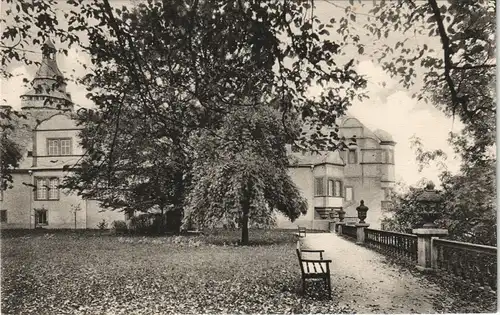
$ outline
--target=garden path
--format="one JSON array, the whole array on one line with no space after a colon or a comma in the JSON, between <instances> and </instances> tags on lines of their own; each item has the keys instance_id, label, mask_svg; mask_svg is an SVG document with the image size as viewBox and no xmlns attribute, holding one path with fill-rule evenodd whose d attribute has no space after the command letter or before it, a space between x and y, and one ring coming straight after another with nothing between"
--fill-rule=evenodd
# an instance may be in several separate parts
<instances>
[{"instance_id":1,"label":"garden path","mask_svg":"<svg viewBox=\"0 0 500 315\"><path fill-rule=\"evenodd\" d=\"M348 306L352 308L358 313L437 313L433 305L433 301L445 298L438 286L423 277L413 274L408 270L388 263L383 255L372 250L365 248L332 233L323 233L315 234L310 233L302 241L304 248L325 249L325 259L332 259L331 267L333 298L339 302L339 306Z\"/></svg>"}]
</instances>

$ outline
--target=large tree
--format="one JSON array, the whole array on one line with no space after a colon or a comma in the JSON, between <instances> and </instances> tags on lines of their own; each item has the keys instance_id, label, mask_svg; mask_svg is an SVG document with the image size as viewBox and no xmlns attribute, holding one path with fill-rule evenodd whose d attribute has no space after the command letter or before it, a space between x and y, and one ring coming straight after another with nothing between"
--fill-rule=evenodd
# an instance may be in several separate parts
<instances>
[{"instance_id":1,"label":"large tree","mask_svg":"<svg viewBox=\"0 0 500 315\"><path fill-rule=\"evenodd\" d=\"M441 178L441 187L440 192L443 198L443 203L439 206L441 218L435 222L441 227L449 230L449 238L461 241L496 246L497 209L495 179L496 179L495 162L489 165L475 166L462 173L456 174L442 173ZM388 230L406 232L421 225L422 221L421 213L425 210L417 198L423 191L423 184L415 187L410 187L404 192L395 193L392 199L393 203L389 211L390 217L384 220L384 228Z\"/></svg>"},{"instance_id":2,"label":"large tree","mask_svg":"<svg viewBox=\"0 0 500 315\"><path fill-rule=\"evenodd\" d=\"M248 245L249 237L248 228L250 223L268 226L272 225L274 212L278 211L293 221L307 211L307 203L293 182L288 172L288 158L285 145L291 140L282 123L279 111L265 103L256 106L236 107L223 119L222 126L214 133L202 132L192 138L196 154L193 169L193 186L187 199L185 223L194 222L203 227L214 227L224 221L235 222L242 230L241 244Z\"/></svg>"},{"instance_id":3,"label":"large tree","mask_svg":"<svg viewBox=\"0 0 500 315\"><path fill-rule=\"evenodd\" d=\"M104 117L102 113L91 110L81 112L78 118L85 126L80 135L82 147L86 148L86 153L63 184L85 197L99 199L103 207L130 212L148 212L157 208L166 218L166 229L178 233L181 222L185 187L189 182L190 154L185 145L189 134L181 128L172 125L167 128L144 119L144 114L138 111L130 99L130 103L122 104L120 117ZM182 115L173 106L170 110L172 117ZM184 117L185 122L190 118ZM113 126L111 133L109 126Z\"/></svg>"},{"instance_id":4,"label":"large tree","mask_svg":"<svg viewBox=\"0 0 500 315\"><path fill-rule=\"evenodd\" d=\"M118 208L135 208L139 203L131 201L143 196L137 189L149 188L149 204L160 202L168 196L169 204L174 204L175 213L180 217L186 185L183 180L190 177L189 160L185 153L193 150L185 140L194 131L217 135L227 116L239 108L248 114L247 108L270 106L280 113L282 128L292 140L314 150L338 148L339 141L318 127L311 136L292 131L289 117L298 115L311 126L335 127L335 121L356 94L356 89L364 87L365 81L352 70L353 62L340 66L334 62L339 46L326 38L324 32L315 33L311 29L314 18L306 14L307 3L298 4L266 2L198 1L189 2L171 1L141 3L131 10L125 7L115 10L105 1L81 5L82 13L99 11L99 26L85 25L90 42L87 48L93 57L92 71L83 80L90 90L89 96L98 106L95 114L83 115L81 121L87 124L82 143L88 154L70 185L89 197L98 192L97 182L111 193L102 204ZM318 83L325 85L317 98L309 97L309 90ZM101 134L95 130L100 126L112 127L112 132ZM163 170L160 183L153 170ZM143 169L147 163L154 165L151 171ZM91 117L99 117L94 123L87 123ZM143 151L156 153L146 157ZM162 189L153 189L158 183Z\"/></svg>"}]
</instances>

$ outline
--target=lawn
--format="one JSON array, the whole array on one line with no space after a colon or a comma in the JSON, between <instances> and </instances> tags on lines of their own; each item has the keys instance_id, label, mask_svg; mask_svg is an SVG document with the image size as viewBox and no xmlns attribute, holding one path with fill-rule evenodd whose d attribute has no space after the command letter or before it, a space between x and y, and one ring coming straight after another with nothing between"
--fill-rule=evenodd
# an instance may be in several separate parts
<instances>
[{"instance_id":1,"label":"lawn","mask_svg":"<svg viewBox=\"0 0 500 315\"><path fill-rule=\"evenodd\" d=\"M300 272L295 252L295 237L291 231L253 231L249 234L255 246L234 246L239 234L235 232L218 232L203 236L146 238L142 237L125 237L84 233L54 233L2 236L1 260L2 282L1 290L2 314L106 314L227 313L351 313L350 309L342 308L337 305L334 293L333 300L328 300L317 290L305 296L300 293Z\"/></svg>"}]
</instances>

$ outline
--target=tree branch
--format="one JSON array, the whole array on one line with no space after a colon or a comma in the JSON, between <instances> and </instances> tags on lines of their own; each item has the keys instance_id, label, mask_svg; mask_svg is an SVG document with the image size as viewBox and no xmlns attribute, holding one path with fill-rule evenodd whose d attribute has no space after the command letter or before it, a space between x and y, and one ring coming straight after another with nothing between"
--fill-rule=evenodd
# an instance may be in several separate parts
<instances>
[{"instance_id":1,"label":"tree branch","mask_svg":"<svg viewBox=\"0 0 500 315\"><path fill-rule=\"evenodd\" d=\"M489 64L487 65L472 65L456 66L452 66L451 69L458 70L466 70L477 69L492 68L496 68L496 64Z\"/></svg>"},{"instance_id":2,"label":"tree branch","mask_svg":"<svg viewBox=\"0 0 500 315\"><path fill-rule=\"evenodd\" d=\"M428 2L436 19L436 21L443 48L444 54L444 73L445 79L450 90L451 95L452 99L452 107L453 115L455 115L456 107L460 104L465 106L463 99L459 97L452 78L450 73L453 67L453 64L451 58L453 53L450 47L450 40L445 29L442 16L436 0L428 0Z\"/></svg>"}]
</instances>

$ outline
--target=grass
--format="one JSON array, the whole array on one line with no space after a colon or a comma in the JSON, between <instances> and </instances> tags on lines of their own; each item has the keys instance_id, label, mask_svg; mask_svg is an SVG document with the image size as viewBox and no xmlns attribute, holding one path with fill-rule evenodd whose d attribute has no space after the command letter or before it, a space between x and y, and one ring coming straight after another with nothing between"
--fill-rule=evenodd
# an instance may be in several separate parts
<instances>
[{"instance_id":1,"label":"grass","mask_svg":"<svg viewBox=\"0 0 500 315\"><path fill-rule=\"evenodd\" d=\"M334 296L332 300L325 299L323 292L314 286L312 292L305 296L300 293L300 271L295 254L295 238L292 231L266 230L250 230L251 246L233 246L239 238L239 232L216 231L203 235L148 238L140 237L121 237L91 233L72 233L2 234L1 260L2 284L1 290L2 314L150 314L181 313L352 313L351 309L338 307Z\"/></svg>"}]
</instances>

